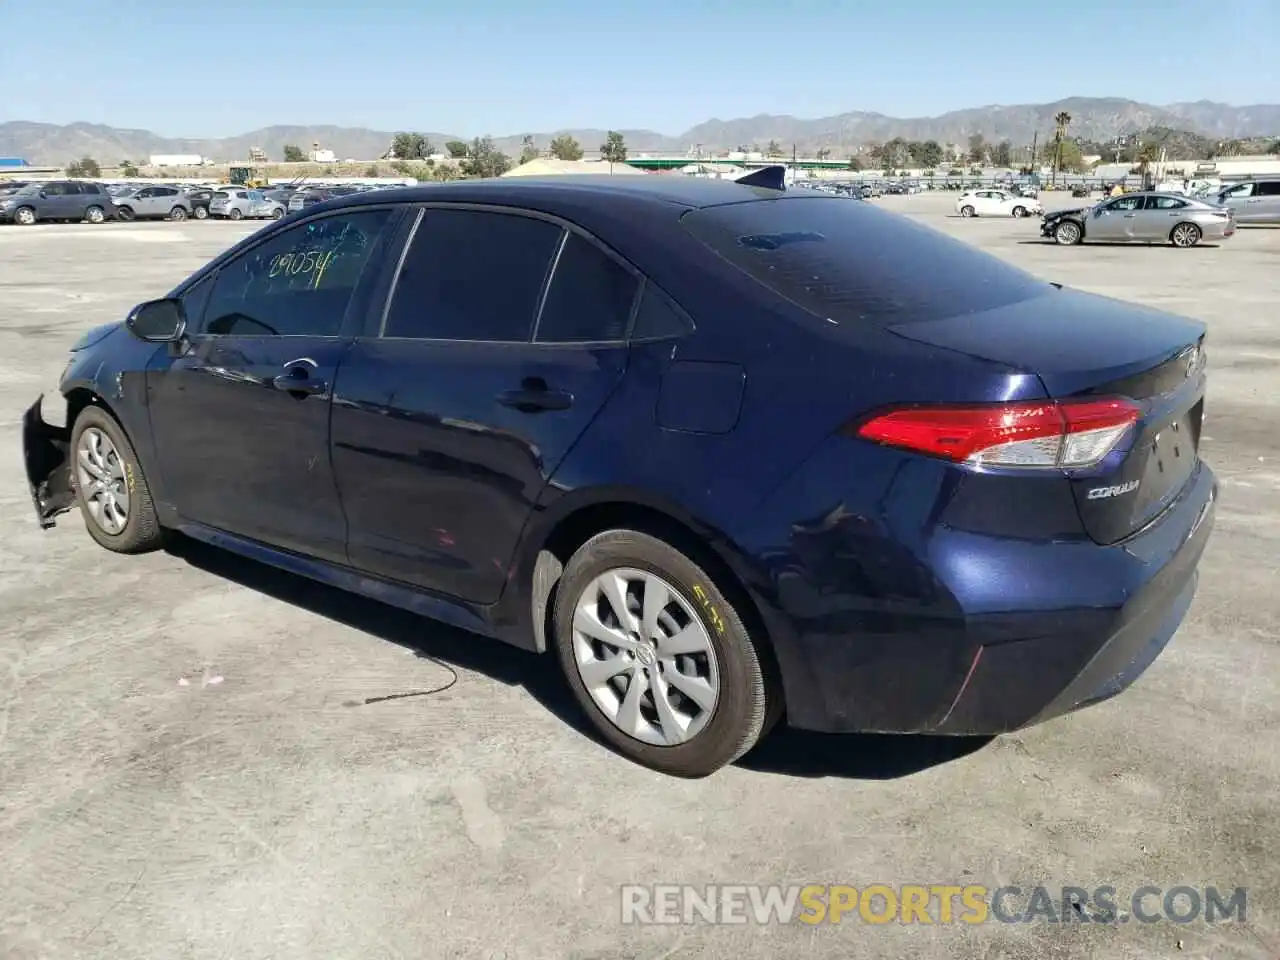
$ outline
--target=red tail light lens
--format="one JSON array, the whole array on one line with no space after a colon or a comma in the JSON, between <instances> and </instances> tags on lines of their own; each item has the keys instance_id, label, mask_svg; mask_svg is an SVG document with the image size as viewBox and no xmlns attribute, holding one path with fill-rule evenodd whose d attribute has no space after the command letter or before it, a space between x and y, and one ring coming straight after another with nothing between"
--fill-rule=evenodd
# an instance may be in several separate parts
<instances>
[{"instance_id":1,"label":"red tail light lens","mask_svg":"<svg viewBox=\"0 0 1280 960\"><path fill-rule=\"evenodd\" d=\"M862 423L855 432L858 437L885 445L974 465L1076 469L1093 466L1113 450L1140 416L1140 407L1130 400L1120 398L1082 401L1050 401L966 407L910 407L887 412Z\"/></svg>"}]
</instances>

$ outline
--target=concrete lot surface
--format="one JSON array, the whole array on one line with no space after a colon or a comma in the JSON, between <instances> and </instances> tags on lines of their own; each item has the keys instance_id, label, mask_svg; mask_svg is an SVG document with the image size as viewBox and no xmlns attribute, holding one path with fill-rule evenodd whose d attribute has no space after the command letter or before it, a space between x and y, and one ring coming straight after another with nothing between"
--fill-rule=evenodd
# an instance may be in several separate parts
<instances>
[{"instance_id":1,"label":"concrete lot surface","mask_svg":"<svg viewBox=\"0 0 1280 960\"><path fill-rule=\"evenodd\" d=\"M214 960L681 957L948 958L952 960L1280 956L1280 578L1280 332L1280 230L1248 229L1218 248L1061 248L1037 242L1037 222L951 217L953 195L878 200L1050 279L1208 320L1212 377L1203 450L1223 482L1218 520L1191 616L1164 656L1132 690L1105 705L989 743L776 734L739 765L699 783L668 779L621 760L586 735L551 663L190 544L136 559L98 549L73 513L47 533L36 528L20 461L19 415L57 376L76 335L165 290L255 226L209 223L1 228L0 235L0 582L0 959L147 958ZM1121 907L1139 886L1248 887L1246 923L869 925L851 914L836 926L622 926L621 885L816 883L1115 887ZM368 702L448 686L442 693Z\"/></svg>"}]
</instances>

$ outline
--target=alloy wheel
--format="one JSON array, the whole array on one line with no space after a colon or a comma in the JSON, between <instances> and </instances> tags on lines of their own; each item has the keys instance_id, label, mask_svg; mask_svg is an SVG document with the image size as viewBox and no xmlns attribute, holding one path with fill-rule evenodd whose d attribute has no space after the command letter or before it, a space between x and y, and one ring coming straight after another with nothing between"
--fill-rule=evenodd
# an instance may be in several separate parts
<instances>
[{"instance_id":1,"label":"alloy wheel","mask_svg":"<svg viewBox=\"0 0 1280 960\"><path fill-rule=\"evenodd\" d=\"M714 713L720 694L720 669L709 633L688 598L672 584L654 573L630 568L616 568L603 573L591 581L575 603L572 636L574 659L582 684L601 713L618 729L641 742L661 746L673 746L693 740L705 727Z\"/></svg>"},{"instance_id":2,"label":"alloy wheel","mask_svg":"<svg viewBox=\"0 0 1280 960\"><path fill-rule=\"evenodd\" d=\"M1080 229L1074 224L1070 223L1060 224L1055 231L1055 238L1059 244L1070 245L1076 243L1080 238Z\"/></svg>"},{"instance_id":3,"label":"alloy wheel","mask_svg":"<svg viewBox=\"0 0 1280 960\"><path fill-rule=\"evenodd\" d=\"M34 224L36 219L34 211L25 207L18 210L15 215L16 221L21 225L30 225Z\"/></svg>"},{"instance_id":4,"label":"alloy wheel","mask_svg":"<svg viewBox=\"0 0 1280 960\"><path fill-rule=\"evenodd\" d=\"M1181 224L1174 228L1172 236L1172 241L1175 246L1182 247L1190 247L1196 244L1199 239L1199 231L1194 225L1188 224Z\"/></svg>"},{"instance_id":5,"label":"alloy wheel","mask_svg":"<svg viewBox=\"0 0 1280 960\"><path fill-rule=\"evenodd\" d=\"M124 530L129 518L130 496L126 481L124 465L118 452L107 434L96 427L87 427L81 435L77 451L77 468L79 485L83 499L94 522L108 535L117 535Z\"/></svg>"}]
</instances>

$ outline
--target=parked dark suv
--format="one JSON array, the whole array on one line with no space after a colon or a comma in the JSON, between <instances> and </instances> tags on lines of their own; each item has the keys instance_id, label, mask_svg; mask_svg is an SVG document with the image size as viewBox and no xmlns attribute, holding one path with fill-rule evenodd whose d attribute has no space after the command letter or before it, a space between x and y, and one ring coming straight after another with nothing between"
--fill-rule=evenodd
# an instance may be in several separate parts
<instances>
[{"instance_id":1,"label":"parked dark suv","mask_svg":"<svg viewBox=\"0 0 1280 960\"><path fill-rule=\"evenodd\" d=\"M114 217L114 205L103 184L85 181L49 181L42 183L33 183L0 199L0 221L28 225L41 221L87 221L91 223L101 223Z\"/></svg>"}]
</instances>

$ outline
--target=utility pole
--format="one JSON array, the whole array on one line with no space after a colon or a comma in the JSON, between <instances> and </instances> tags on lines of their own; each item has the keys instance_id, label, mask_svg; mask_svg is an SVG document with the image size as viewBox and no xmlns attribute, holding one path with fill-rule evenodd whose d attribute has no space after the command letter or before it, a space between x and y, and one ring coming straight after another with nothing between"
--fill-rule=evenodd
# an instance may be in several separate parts
<instances>
[{"instance_id":1,"label":"utility pole","mask_svg":"<svg viewBox=\"0 0 1280 960\"><path fill-rule=\"evenodd\" d=\"M1033 174L1035 173L1038 138L1038 129L1033 132L1033 141L1031 147L1031 154L1029 164Z\"/></svg>"}]
</instances>

